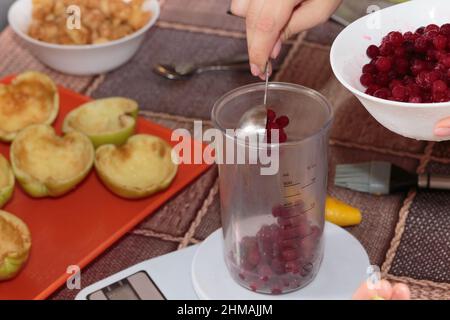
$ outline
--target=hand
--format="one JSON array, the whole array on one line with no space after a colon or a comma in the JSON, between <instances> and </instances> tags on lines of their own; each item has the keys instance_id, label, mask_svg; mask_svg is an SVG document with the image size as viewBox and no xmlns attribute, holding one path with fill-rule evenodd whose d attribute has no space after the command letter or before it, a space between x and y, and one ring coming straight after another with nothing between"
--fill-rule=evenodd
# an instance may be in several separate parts
<instances>
[{"instance_id":1,"label":"hand","mask_svg":"<svg viewBox=\"0 0 450 320\"><path fill-rule=\"evenodd\" d=\"M378 289L369 289L366 282L361 285L354 294L352 298L354 300L410 300L411 296L409 288L404 284L396 284L392 286L389 282L385 280L381 280Z\"/></svg>"},{"instance_id":2,"label":"hand","mask_svg":"<svg viewBox=\"0 0 450 320\"><path fill-rule=\"evenodd\" d=\"M246 18L247 38L251 68L253 76L259 76L264 79L266 65L269 58L275 59L280 53L283 41L300 32L309 29L326 21L337 8L343 0L239 0L232 0L231 9L233 14Z\"/></svg>"},{"instance_id":3,"label":"hand","mask_svg":"<svg viewBox=\"0 0 450 320\"><path fill-rule=\"evenodd\" d=\"M446 137L450 138L450 117L449 117L438 122L434 130L434 134L439 137Z\"/></svg>"}]
</instances>

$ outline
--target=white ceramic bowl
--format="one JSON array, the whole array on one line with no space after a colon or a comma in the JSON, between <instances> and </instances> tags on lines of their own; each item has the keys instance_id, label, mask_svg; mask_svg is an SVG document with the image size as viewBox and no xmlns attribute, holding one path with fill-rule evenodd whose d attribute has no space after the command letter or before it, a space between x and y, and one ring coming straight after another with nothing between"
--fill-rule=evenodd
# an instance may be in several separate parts
<instances>
[{"instance_id":1,"label":"white ceramic bowl","mask_svg":"<svg viewBox=\"0 0 450 320\"><path fill-rule=\"evenodd\" d=\"M415 31L418 27L425 26L432 23L440 25L450 22L450 9L448 0L415 0L387 8L359 19L343 30L335 40L331 50L331 63L334 73L339 81L358 98L372 116L384 126L390 130L406 137L422 140L436 141L449 140L437 137L433 134L433 129L436 123L443 118L450 117L450 103L422 104L405 103L379 99L364 93L365 89L359 82L363 65L369 62L366 52L367 47L372 44L379 45L383 37L391 31Z\"/></svg>"},{"instance_id":2,"label":"white ceramic bowl","mask_svg":"<svg viewBox=\"0 0 450 320\"><path fill-rule=\"evenodd\" d=\"M32 0L17 0L11 7L8 14L9 23L16 34L22 38L27 44L32 53L42 62L52 68L61 72L74 75L91 75L103 73L110 71L124 64L133 57L144 40L145 34L156 22L160 14L160 8L157 0L147 0L144 4L144 10L150 10L153 14L151 20L141 29L130 35L120 39L102 44L84 45L62 45L52 44L36 40L27 35L27 31L31 20L32 10Z\"/></svg>"}]
</instances>

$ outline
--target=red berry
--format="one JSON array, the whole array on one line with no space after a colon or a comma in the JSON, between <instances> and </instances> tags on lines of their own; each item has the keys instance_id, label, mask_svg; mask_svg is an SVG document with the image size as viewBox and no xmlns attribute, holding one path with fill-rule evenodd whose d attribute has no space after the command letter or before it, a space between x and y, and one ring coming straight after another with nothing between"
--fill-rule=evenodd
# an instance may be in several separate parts
<instances>
[{"instance_id":1,"label":"red berry","mask_svg":"<svg viewBox=\"0 0 450 320\"><path fill-rule=\"evenodd\" d=\"M381 56L390 56L394 51L394 50L393 46L389 43L385 43L380 46L379 51Z\"/></svg>"},{"instance_id":2,"label":"red berry","mask_svg":"<svg viewBox=\"0 0 450 320\"><path fill-rule=\"evenodd\" d=\"M270 266L266 264L263 264L258 266L258 273L260 280L264 281L268 281L273 274L273 272Z\"/></svg>"},{"instance_id":3,"label":"red berry","mask_svg":"<svg viewBox=\"0 0 450 320\"><path fill-rule=\"evenodd\" d=\"M272 122L274 121L276 117L276 113L271 109L267 109L267 117L268 123Z\"/></svg>"},{"instance_id":4,"label":"red berry","mask_svg":"<svg viewBox=\"0 0 450 320\"><path fill-rule=\"evenodd\" d=\"M361 76L360 80L361 84L366 87L368 87L372 84L374 83L374 79L371 73L365 73Z\"/></svg>"},{"instance_id":5,"label":"red berry","mask_svg":"<svg viewBox=\"0 0 450 320\"><path fill-rule=\"evenodd\" d=\"M446 54L441 60L442 63L445 67L450 68L450 54Z\"/></svg>"},{"instance_id":6,"label":"red berry","mask_svg":"<svg viewBox=\"0 0 450 320\"><path fill-rule=\"evenodd\" d=\"M416 29L415 33L420 35L424 33L425 31L425 27L418 27L420 28Z\"/></svg>"},{"instance_id":7,"label":"red berry","mask_svg":"<svg viewBox=\"0 0 450 320\"><path fill-rule=\"evenodd\" d=\"M425 33L431 31L435 31L439 32L440 28L435 24L431 24L427 26L426 26L424 31Z\"/></svg>"},{"instance_id":8,"label":"red berry","mask_svg":"<svg viewBox=\"0 0 450 320\"><path fill-rule=\"evenodd\" d=\"M448 88L447 83L441 80L436 80L433 84L432 89L433 93L442 93L447 92Z\"/></svg>"},{"instance_id":9,"label":"red berry","mask_svg":"<svg viewBox=\"0 0 450 320\"><path fill-rule=\"evenodd\" d=\"M410 103L422 103L423 100L422 99L420 96L412 96L414 97L410 97L409 100Z\"/></svg>"},{"instance_id":10,"label":"red berry","mask_svg":"<svg viewBox=\"0 0 450 320\"><path fill-rule=\"evenodd\" d=\"M450 24L445 24L441 26L440 30L440 34L441 34L448 37L450 36Z\"/></svg>"},{"instance_id":11,"label":"red berry","mask_svg":"<svg viewBox=\"0 0 450 320\"><path fill-rule=\"evenodd\" d=\"M390 91L387 89L385 88L381 88L383 89L380 89L376 91L375 90L374 96L378 98L385 99L387 99L390 95Z\"/></svg>"},{"instance_id":12,"label":"red berry","mask_svg":"<svg viewBox=\"0 0 450 320\"><path fill-rule=\"evenodd\" d=\"M280 128L284 128L288 126L289 124L289 118L286 116L280 116L280 117L276 119L276 123L278 124Z\"/></svg>"},{"instance_id":13,"label":"red berry","mask_svg":"<svg viewBox=\"0 0 450 320\"><path fill-rule=\"evenodd\" d=\"M401 46L404 40L402 33L398 32L392 32L391 34L390 32L389 40L393 45L393 46L397 47Z\"/></svg>"},{"instance_id":14,"label":"red berry","mask_svg":"<svg viewBox=\"0 0 450 320\"><path fill-rule=\"evenodd\" d=\"M424 36L420 37L415 40L414 47L417 52L419 52L423 53L427 51L428 47L428 41Z\"/></svg>"},{"instance_id":15,"label":"red berry","mask_svg":"<svg viewBox=\"0 0 450 320\"><path fill-rule=\"evenodd\" d=\"M377 84L382 87L385 86L387 86L390 80L390 79L387 73L379 73L376 77L376 84Z\"/></svg>"},{"instance_id":16,"label":"red berry","mask_svg":"<svg viewBox=\"0 0 450 320\"><path fill-rule=\"evenodd\" d=\"M405 100L407 98L408 94L407 88L401 85L396 85L392 90L392 96L397 99L401 101Z\"/></svg>"},{"instance_id":17,"label":"red berry","mask_svg":"<svg viewBox=\"0 0 450 320\"><path fill-rule=\"evenodd\" d=\"M390 71L392 67L392 63L390 59L385 57L379 57L375 63L376 68L381 72L386 72Z\"/></svg>"},{"instance_id":18,"label":"red berry","mask_svg":"<svg viewBox=\"0 0 450 320\"><path fill-rule=\"evenodd\" d=\"M444 50L447 46L447 41L448 41L446 36L440 35L436 35L438 36L434 37L433 42L434 47L438 50Z\"/></svg>"},{"instance_id":19,"label":"red berry","mask_svg":"<svg viewBox=\"0 0 450 320\"><path fill-rule=\"evenodd\" d=\"M373 59L377 57L380 53L380 52L379 48L375 45L372 45L368 47L366 53L369 58Z\"/></svg>"},{"instance_id":20,"label":"red berry","mask_svg":"<svg viewBox=\"0 0 450 320\"><path fill-rule=\"evenodd\" d=\"M364 73L368 73L373 74L377 72L377 71L376 67L372 64L367 64L363 66L362 71Z\"/></svg>"},{"instance_id":21,"label":"red berry","mask_svg":"<svg viewBox=\"0 0 450 320\"><path fill-rule=\"evenodd\" d=\"M394 53L395 56L398 57L404 57L406 54L406 50L405 48L400 46L400 47L395 48Z\"/></svg>"}]
</instances>

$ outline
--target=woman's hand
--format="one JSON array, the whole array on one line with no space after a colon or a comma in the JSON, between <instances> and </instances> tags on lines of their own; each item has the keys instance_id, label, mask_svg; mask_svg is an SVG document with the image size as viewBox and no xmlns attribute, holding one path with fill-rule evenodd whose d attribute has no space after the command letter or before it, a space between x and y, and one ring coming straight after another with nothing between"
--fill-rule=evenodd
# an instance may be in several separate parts
<instances>
[{"instance_id":1,"label":"woman's hand","mask_svg":"<svg viewBox=\"0 0 450 320\"><path fill-rule=\"evenodd\" d=\"M293 35L305 30L309 29L326 21L338 7L342 0L232 0L231 9L233 14L246 18L247 37L251 69L254 76L264 77L266 65L269 58L275 59L279 54L281 50L282 42Z\"/></svg>"},{"instance_id":2,"label":"woman's hand","mask_svg":"<svg viewBox=\"0 0 450 320\"><path fill-rule=\"evenodd\" d=\"M354 294L352 298L354 300L410 300L411 296L409 288L404 284L399 284L391 285L387 280L381 280L376 289L369 289L366 282L361 285Z\"/></svg>"},{"instance_id":3,"label":"woman's hand","mask_svg":"<svg viewBox=\"0 0 450 320\"><path fill-rule=\"evenodd\" d=\"M434 130L434 134L437 136L442 137L446 137L450 138L450 117L449 117L438 122Z\"/></svg>"}]
</instances>

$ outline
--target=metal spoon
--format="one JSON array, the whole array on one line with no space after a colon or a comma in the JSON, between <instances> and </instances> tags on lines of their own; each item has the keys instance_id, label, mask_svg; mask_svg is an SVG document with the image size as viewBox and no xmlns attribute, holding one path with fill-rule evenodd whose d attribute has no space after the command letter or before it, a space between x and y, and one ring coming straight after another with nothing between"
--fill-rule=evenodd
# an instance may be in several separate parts
<instances>
[{"instance_id":1,"label":"metal spoon","mask_svg":"<svg viewBox=\"0 0 450 320\"><path fill-rule=\"evenodd\" d=\"M240 129L246 134L250 133L261 134L265 134L266 130L267 118L267 102L269 83L269 61L266 65L265 89L263 105L259 105L250 109L244 113L239 122L238 127Z\"/></svg>"},{"instance_id":2,"label":"metal spoon","mask_svg":"<svg viewBox=\"0 0 450 320\"><path fill-rule=\"evenodd\" d=\"M194 75L199 74L206 72L213 71L249 71L249 60L247 55L239 55L235 57L230 59L214 61L209 63L199 64L181 64L177 65L169 64L157 64L153 69L154 72L159 75L171 80L175 80L186 79Z\"/></svg>"}]
</instances>

